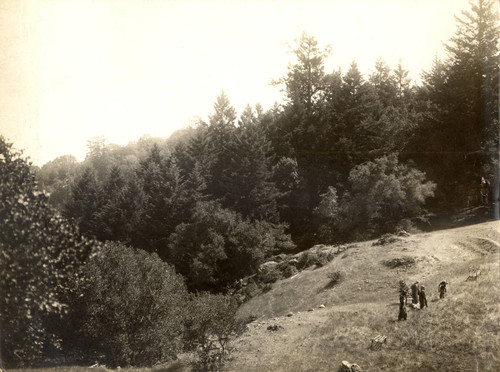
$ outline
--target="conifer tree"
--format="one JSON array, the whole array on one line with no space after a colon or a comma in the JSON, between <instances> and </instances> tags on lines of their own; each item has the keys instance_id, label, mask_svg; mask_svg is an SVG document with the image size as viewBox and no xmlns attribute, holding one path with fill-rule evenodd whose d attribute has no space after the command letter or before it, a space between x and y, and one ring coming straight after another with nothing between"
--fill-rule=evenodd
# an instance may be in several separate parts
<instances>
[{"instance_id":1,"label":"conifer tree","mask_svg":"<svg viewBox=\"0 0 500 372\"><path fill-rule=\"evenodd\" d=\"M131 242L132 234L139 222L144 212L146 198L142 189L135 178L130 178L127 182L123 177L119 167L113 166L102 189L103 190L101 198L102 203L96 215L97 222L95 236L102 241L108 240L126 242Z\"/></svg>"},{"instance_id":2,"label":"conifer tree","mask_svg":"<svg viewBox=\"0 0 500 372\"><path fill-rule=\"evenodd\" d=\"M214 113L209 116L209 125L207 131L207 151L206 155L208 159L208 164L210 171L210 178L207 185L207 192L217 199L223 198L225 189L223 182L223 174L229 165L230 159L230 155L228 148L233 138L236 120L236 111L230 102L226 94L223 92L218 96L214 106Z\"/></svg>"},{"instance_id":3,"label":"conifer tree","mask_svg":"<svg viewBox=\"0 0 500 372\"><path fill-rule=\"evenodd\" d=\"M411 100L412 93L411 80L408 76L410 71L404 69L401 60L400 60L397 67L393 72L394 79L396 86L396 93L397 105L402 106L409 103L410 98Z\"/></svg>"},{"instance_id":4,"label":"conifer tree","mask_svg":"<svg viewBox=\"0 0 500 372\"><path fill-rule=\"evenodd\" d=\"M391 69L388 66L383 59L379 58L375 63L375 67L374 72L370 76L369 80L373 87L378 99L381 109L393 105L398 91L395 78L392 73Z\"/></svg>"},{"instance_id":5,"label":"conifer tree","mask_svg":"<svg viewBox=\"0 0 500 372\"><path fill-rule=\"evenodd\" d=\"M435 61L430 72L424 73L424 87L420 95L426 102L425 120L420 128L414 144L418 159L431 177L437 182L436 198L440 203L440 208L457 207L478 204L480 184L482 177L494 184L495 171L498 167L498 78L499 74L498 17L494 9L494 0L473 0L469 11L463 11L460 17L456 17L458 27L456 33L447 45L448 59L443 62Z\"/></svg>"},{"instance_id":6,"label":"conifer tree","mask_svg":"<svg viewBox=\"0 0 500 372\"><path fill-rule=\"evenodd\" d=\"M224 199L224 206L232 209L251 219L260 219L277 222L278 218L276 198L280 195L272 179L271 167L270 144L265 135L258 125L258 119L249 105L243 113L240 122L240 127L236 130L232 141L227 145L227 150L230 155L228 166L222 174L225 192Z\"/></svg>"},{"instance_id":7,"label":"conifer tree","mask_svg":"<svg viewBox=\"0 0 500 372\"><path fill-rule=\"evenodd\" d=\"M95 236L97 225L97 214L102 204L100 187L96 179L94 171L90 168L86 168L81 176L75 180L71 188L71 199L66 205L63 213L65 217L75 220L80 229L81 232L90 236Z\"/></svg>"},{"instance_id":8,"label":"conifer tree","mask_svg":"<svg viewBox=\"0 0 500 372\"><path fill-rule=\"evenodd\" d=\"M159 147L155 145L146 159L142 161L137 171L146 198L144 214L136 231L135 241L138 246L150 252L155 252L163 259L167 259L167 238L174 230L177 225L184 221L189 219L190 213L189 202L186 185L173 158L168 158L160 151Z\"/></svg>"},{"instance_id":9,"label":"conifer tree","mask_svg":"<svg viewBox=\"0 0 500 372\"><path fill-rule=\"evenodd\" d=\"M303 33L300 39L295 40L295 45L291 46L291 51L294 55L296 59L296 63L289 66L287 74L275 83L285 85L287 98L291 104L308 113L312 112L313 105L319 97L324 89L324 60L330 52L330 46L322 48L318 47L318 42L313 36Z\"/></svg>"},{"instance_id":10,"label":"conifer tree","mask_svg":"<svg viewBox=\"0 0 500 372\"><path fill-rule=\"evenodd\" d=\"M455 130L451 130L448 134L457 134L452 137L457 148L461 148L464 155L464 165L471 182L483 176L493 181L492 177L498 158L498 117L499 39L498 14L494 8L496 3L492 0L476 0L471 2L471 10L462 12L461 17L456 17L458 28L456 33L447 46L450 57L450 64L447 85L452 94L452 98L449 102L450 124L454 122Z\"/></svg>"}]
</instances>

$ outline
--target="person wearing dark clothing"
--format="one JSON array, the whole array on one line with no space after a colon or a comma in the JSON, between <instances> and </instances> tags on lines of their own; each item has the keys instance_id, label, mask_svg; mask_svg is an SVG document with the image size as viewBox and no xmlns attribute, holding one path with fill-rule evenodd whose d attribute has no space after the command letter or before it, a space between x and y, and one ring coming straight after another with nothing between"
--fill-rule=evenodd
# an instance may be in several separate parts
<instances>
[{"instance_id":1,"label":"person wearing dark clothing","mask_svg":"<svg viewBox=\"0 0 500 372\"><path fill-rule=\"evenodd\" d=\"M407 313L405 308L406 302L406 292L402 292L400 293L399 302L399 310L398 321L405 320L407 319Z\"/></svg>"},{"instance_id":2,"label":"person wearing dark clothing","mask_svg":"<svg viewBox=\"0 0 500 372\"><path fill-rule=\"evenodd\" d=\"M407 320L407 313L405 307L406 306L400 306L399 308L398 321L405 320Z\"/></svg>"},{"instance_id":3,"label":"person wearing dark clothing","mask_svg":"<svg viewBox=\"0 0 500 372\"><path fill-rule=\"evenodd\" d=\"M412 295L412 302L413 304L417 304L419 301L419 294L418 285L418 281L414 282L411 287Z\"/></svg>"},{"instance_id":4,"label":"person wearing dark clothing","mask_svg":"<svg viewBox=\"0 0 500 372\"><path fill-rule=\"evenodd\" d=\"M426 287L422 286L419 292L419 296L420 308L421 310L424 306L427 307L428 307L425 293L425 288Z\"/></svg>"},{"instance_id":5,"label":"person wearing dark clothing","mask_svg":"<svg viewBox=\"0 0 500 372\"><path fill-rule=\"evenodd\" d=\"M400 291L399 300L400 306L405 306L407 303L407 292L405 291Z\"/></svg>"},{"instance_id":6,"label":"person wearing dark clothing","mask_svg":"<svg viewBox=\"0 0 500 372\"><path fill-rule=\"evenodd\" d=\"M438 289L440 299L444 298L447 291L446 287L447 283L448 282L443 281L439 284Z\"/></svg>"},{"instance_id":7,"label":"person wearing dark clothing","mask_svg":"<svg viewBox=\"0 0 500 372\"><path fill-rule=\"evenodd\" d=\"M483 177L481 177L481 187L480 191L481 199L481 204L484 206L488 205L489 197L489 192L490 186L489 181L488 181Z\"/></svg>"}]
</instances>

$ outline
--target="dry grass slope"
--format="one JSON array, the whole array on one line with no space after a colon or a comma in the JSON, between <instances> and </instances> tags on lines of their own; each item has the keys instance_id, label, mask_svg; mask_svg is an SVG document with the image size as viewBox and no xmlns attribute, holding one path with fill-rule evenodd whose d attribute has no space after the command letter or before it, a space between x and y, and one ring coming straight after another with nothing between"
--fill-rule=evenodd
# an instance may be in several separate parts
<instances>
[{"instance_id":1,"label":"dry grass slope","mask_svg":"<svg viewBox=\"0 0 500 372\"><path fill-rule=\"evenodd\" d=\"M372 242L360 243L324 267L303 272L289 279L275 283L271 291L244 304L240 310L240 316L256 315L258 319L249 325L249 330L235 342L237 350L232 361L228 366L228 371L336 371L343 359L358 364L366 371L500 371L499 263L498 259L499 223L493 222L454 229L414 235L385 246L372 246ZM408 321L397 323L398 305L397 285L400 278L410 284L417 279L426 286L429 307L421 311L408 309ZM388 268L383 262L396 258L415 257L415 264L402 270ZM369 351L370 339L379 334L387 335L387 342L380 351ZM329 288L327 274L335 269L344 272L346 276L339 285ZM470 266L481 266L482 275L475 281L466 281ZM446 298L439 301L437 290L440 280L449 282ZM267 331L267 325L277 324L284 328L276 332ZM291 317L284 316L291 311L295 314ZM319 304L325 304L327 308L319 309Z\"/></svg>"}]
</instances>

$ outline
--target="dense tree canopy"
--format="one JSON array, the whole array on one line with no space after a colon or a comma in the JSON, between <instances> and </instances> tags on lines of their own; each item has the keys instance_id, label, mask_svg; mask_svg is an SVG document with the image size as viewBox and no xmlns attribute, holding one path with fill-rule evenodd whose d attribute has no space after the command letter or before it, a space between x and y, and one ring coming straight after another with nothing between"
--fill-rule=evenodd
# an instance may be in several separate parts
<instances>
[{"instance_id":1,"label":"dense tree canopy","mask_svg":"<svg viewBox=\"0 0 500 372\"><path fill-rule=\"evenodd\" d=\"M418 129L418 136L413 144L413 151L421 153L417 160L438 183L437 196L441 208L446 208L477 203L482 177L491 185L498 181L498 96L499 54L498 14L494 11L494 1L486 0L476 0L471 2L471 11L463 11L461 16L457 17L457 32L447 45L448 57L445 61L435 61L431 70L424 74L424 84L421 90L421 96L427 103L428 109L424 111L425 119L423 123Z\"/></svg>"},{"instance_id":2,"label":"dense tree canopy","mask_svg":"<svg viewBox=\"0 0 500 372\"><path fill-rule=\"evenodd\" d=\"M381 58L376 61L370 74L364 77L354 61L346 71L326 71L324 65L331 48L321 46L313 36L304 34L289 47L294 57L285 74L274 83L282 86L286 102L266 112L259 106L247 106L239 116L224 91L217 97L209 120L179 134L169 142L144 138L125 151L106 144L102 137L90 140L87 161L70 177L60 174L59 178L72 181L71 196L66 204L66 215L75 219L84 233L98 238L125 241L168 260L172 235L181 224L185 230L199 215L200 202L217 201L220 207L254 223L259 221L286 226L294 241L302 247L315 243L315 230L323 223L320 211L325 205L324 197L334 188L339 197L353 194L352 171L363 164L373 164L395 153L400 165L411 164L410 168L424 173L437 184L431 209L477 205L481 178L493 185L497 163L498 129L498 35L491 1L475 0L470 11L457 18L457 33L448 44L449 57L443 61L435 60L432 69L423 73L422 85L414 85L402 63L392 68ZM385 224L393 226L398 223L392 216ZM422 213L423 209L415 208L411 215ZM42 177L48 178L49 173L45 170ZM400 208L389 204L388 209Z\"/></svg>"}]
</instances>

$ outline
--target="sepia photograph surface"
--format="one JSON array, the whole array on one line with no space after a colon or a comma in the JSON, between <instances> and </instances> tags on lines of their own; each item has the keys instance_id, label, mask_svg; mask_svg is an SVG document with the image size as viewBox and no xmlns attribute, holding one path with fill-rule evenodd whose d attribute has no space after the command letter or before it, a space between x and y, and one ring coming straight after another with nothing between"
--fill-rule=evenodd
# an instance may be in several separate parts
<instances>
[{"instance_id":1,"label":"sepia photograph surface","mask_svg":"<svg viewBox=\"0 0 500 372\"><path fill-rule=\"evenodd\" d=\"M60 372L106 371L287 371L500 371L499 72L499 1L489 0L3 0L0 7L0 369Z\"/></svg>"}]
</instances>

